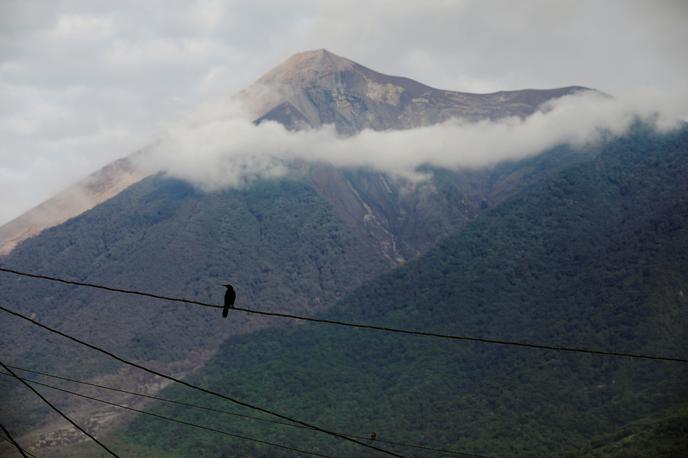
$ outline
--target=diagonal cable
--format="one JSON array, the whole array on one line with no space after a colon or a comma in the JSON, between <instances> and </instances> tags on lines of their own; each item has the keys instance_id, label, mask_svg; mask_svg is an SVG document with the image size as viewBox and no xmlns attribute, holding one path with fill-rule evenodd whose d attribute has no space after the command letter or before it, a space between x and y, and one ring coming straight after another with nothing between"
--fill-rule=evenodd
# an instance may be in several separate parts
<instances>
[{"instance_id":1,"label":"diagonal cable","mask_svg":"<svg viewBox=\"0 0 688 458\"><path fill-rule=\"evenodd\" d=\"M272 415L278 418L300 424L312 429L359 445L380 452L390 455L403 458L403 456L396 453L363 442L326 429L270 410L235 398L224 394L189 383L182 380L149 368L125 359L113 353L52 328L33 320L29 317L1 306L0 310L27 321L32 324L92 349L107 355L116 360L128 365L196 390L212 395L251 409Z\"/></svg>"},{"instance_id":2,"label":"diagonal cable","mask_svg":"<svg viewBox=\"0 0 688 458\"><path fill-rule=\"evenodd\" d=\"M60 380L130 395L156 400L168 403L207 411L217 413L263 422L301 429L311 429L301 425L229 411L161 397L117 388L48 373L9 365L13 369L35 374ZM413 444L383 439L378 436L376 442L400 446L420 449L444 453L459 456L485 458L489 458L484 455L454 450L435 448L417 444ZM356 439L369 440L369 437L362 436L354 434L339 432L342 434Z\"/></svg>"},{"instance_id":3,"label":"diagonal cable","mask_svg":"<svg viewBox=\"0 0 688 458\"><path fill-rule=\"evenodd\" d=\"M33 380L20 378L20 380L62 392L72 395L124 409L176 423L194 427L236 438L242 439L299 453L326 458L332 458L332 457L314 452L307 451L263 440L245 436L235 433L217 429L153 413L87 395L58 387ZM10 375L0 372L0 375Z\"/></svg>"},{"instance_id":4,"label":"diagonal cable","mask_svg":"<svg viewBox=\"0 0 688 458\"><path fill-rule=\"evenodd\" d=\"M4 433L7 437L7 439L3 438L2 439L7 441L14 445L18 451L24 458L28 458L27 453L22 448L15 440L4 426L4 425L0 424L0 428Z\"/></svg>"},{"instance_id":5,"label":"diagonal cable","mask_svg":"<svg viewBox=\"0 0 688 458\"><path fill-rule=\"evenodd\" d=\"M54 405L30 385L16 374L0 360L0 365L8 372L33 392L50 407L64 418L76 428L91 439L97 444L111 455L117 458L119 458L118 455L111 450L105 445L75 422Z\"/></svg>"}]
</instances>

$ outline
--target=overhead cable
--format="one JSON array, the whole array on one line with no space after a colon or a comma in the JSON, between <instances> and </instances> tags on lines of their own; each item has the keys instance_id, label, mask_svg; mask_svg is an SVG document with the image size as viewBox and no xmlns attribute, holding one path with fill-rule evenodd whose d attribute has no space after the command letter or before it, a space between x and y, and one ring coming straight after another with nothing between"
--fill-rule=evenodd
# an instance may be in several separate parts
<instances>
[{"instance_id":1,"label":"overhead cable","mask_svg":"<svg viewBox=\"0 0 688 458\"><path fill-rule=\"evenodd\" d=\"M28 458L27 453L23 449L15 440L9 432L4 426L5 425L0 424L0 428L4 433L7 437L8 438L2 438L2 439L7 441L14 445L14 446L18 451L24 458Z\"/></svg>"},{"instance_id":2,"label":"overhead cable","mask_svg":"<svg viewBox=\"0 0 688 458\"><path fill-rule=\"evenodd\" d=\"M287 313L264 311L233 306L232 310L253 314L327 324L410 335L438 338L452 340L477 342L481 343L552 351L580 353L604 356L665 361L684 363L688 363L688 359L679 357L643 354L565 346L553 345L489 338L438 333L434 332L396 328L392 327L303 316ZM124 289L90 283L74 281L61 278L23 272L8 268L0 267L0 271L17 275L78 286L94 288L114 292L141 296L164 300L213 308L223 309L224 306L195 300Z\"/></svg>"},{"instance_id":3,"label":"overhead cable","mask_svg":"<svg viewBox=\"0 0 688 458\"><path fill-rule=\"evenodd\" d=\"M92 440L112 456L119 458L119 456L111 450L104 444L71 419L30 385L24 380L16 374L0 360L0 365L3 368L33 392L50 407L64 418L77 429Z\"/></svg>"},{"instance_id":4,"label":"overhead cable","mask_svg":"<svg viewBox=\"0 0 688 458\"><path fill-rule=\"evenodd\" d=\"M29 317L20 313L11 310L1 305L0 310L22 319L34 325L42 328L82 345L107 355L116 360L125 364L196 390L221 398L241 406L258 411L269 414L278 418L300 424L312 429L359 445L379 452L398 457L402 457L402 455L371 445L356 439L351 438L304 421L293 418L288 416L238 399L227 395L192 384L182 380L149 368L125 359L111 352L89 343L33 320Z\"/></svg>"},{"instance_id":5,"label":"overhead cable","mask_svg":"<svg viewBox=\"0 0 688 458\"><path fill-rule=\"evenodd\" d=\"M186 407L248 419L250 420L276 424L289 427L309 430L310 428L296 424L259 417L200 405L161 397L102 385L40 371L8 365L13 369L35 374L60 380L111 391L155 400ZM468 457L489 458L488 456L462 451L435 448L423 445L407 443L383 439L378 436L375 442L385 443L393 445L421 449L455 455ZM339 432L340 434L355 438L365 440L370 438L368 437L347 433Z\"/></svg>"},{"instance_id":6,"label":"overhead cable","mask_svg":"<svg viewBox=\"0 0 688 458\"><path fill-rule=\"evenodd\" d=\"M33 384L45 387L72 395L124 409L176 423L194 427L236 438L254 442L304 454L328 458L332 457L315 452L307 451L271 442L258 439L197 424L161 415L127 406L91 396L58 387L33 380L20 378L20 380ZM0 375L10 376L1 372Z\"/></svg>"}]
</instances>

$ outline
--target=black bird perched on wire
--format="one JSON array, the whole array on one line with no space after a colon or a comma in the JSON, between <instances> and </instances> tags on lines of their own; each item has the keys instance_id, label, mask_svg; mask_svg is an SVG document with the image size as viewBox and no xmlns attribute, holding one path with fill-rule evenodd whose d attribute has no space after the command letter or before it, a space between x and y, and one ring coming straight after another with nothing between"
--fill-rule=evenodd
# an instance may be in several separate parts
<instances>
[{"instance_id":1,"label":"black bird perched on wire","mask_svg":"<svg viewBox=\"0 0 688 458\"><path fill-rule=\"evenodd\" d=\"M235 300L236 298L236 294L231 284L227 284L223 285L228 289L225 293L224 300L223 317L226 318L229 312L229 309L234 307Z\"/></svg>"}]
</instances>

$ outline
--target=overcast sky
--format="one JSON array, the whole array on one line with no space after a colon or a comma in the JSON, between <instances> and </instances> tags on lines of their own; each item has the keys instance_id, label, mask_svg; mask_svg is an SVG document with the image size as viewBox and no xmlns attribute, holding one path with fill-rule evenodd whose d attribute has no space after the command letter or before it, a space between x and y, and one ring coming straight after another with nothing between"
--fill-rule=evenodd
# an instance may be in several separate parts
<instances>
[{"instance_id":1,"label":"overcast sky","mask_svg":"<svg viewBox=\"0 0 688 458\"><path fill-rule=\"evenodd\" d=\"M295 52L322 47L384 73L407 76L436 87L473 92L583 85L617 95L642 93L675 107L688 107L687 1L578 0L574 1L382 1L288 1L284 0L218 1L49 1L0 0L0 221L0 225L101 166L148 144L166 125L202 101L235 92Z\"/></svg>"}]
</instances>

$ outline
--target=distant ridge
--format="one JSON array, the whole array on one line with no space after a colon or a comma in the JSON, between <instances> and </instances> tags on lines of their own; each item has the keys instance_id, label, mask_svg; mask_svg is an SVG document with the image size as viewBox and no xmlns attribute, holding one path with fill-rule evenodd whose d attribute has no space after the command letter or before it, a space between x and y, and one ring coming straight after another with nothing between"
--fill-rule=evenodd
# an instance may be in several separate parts
<instances>
[{"instance_id":1,"label":"distant ridge","mask_svg":"<svg viewBox=\"0 0 688 458\"><path fill-rule=\"evenodd\" d=\"M147 175L138 170L127 157L113 162L11 221L0 227L0 256L9 254L19 243L38 234L46 229L57 225L92 208L119 193Z\"/></svg>"}]
</instances>

